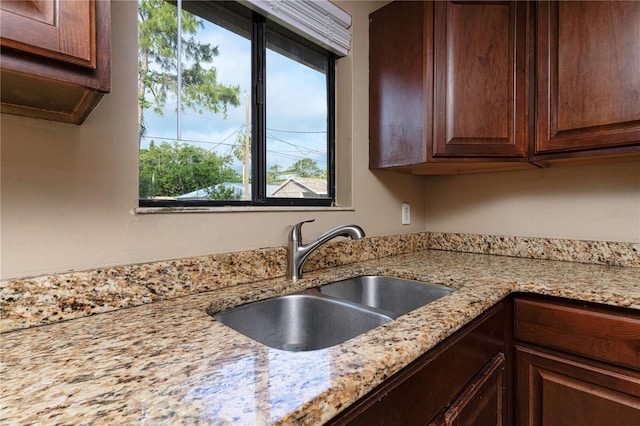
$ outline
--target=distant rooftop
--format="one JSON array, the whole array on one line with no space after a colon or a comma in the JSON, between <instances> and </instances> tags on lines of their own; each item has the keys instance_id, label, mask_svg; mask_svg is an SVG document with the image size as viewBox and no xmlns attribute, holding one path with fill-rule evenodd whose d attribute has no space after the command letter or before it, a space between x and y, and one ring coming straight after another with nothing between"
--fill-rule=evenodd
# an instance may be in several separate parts
<instances>
[{"instance_id":1,"label":"distant rooftop","mask_svg":"<svg viewBox=\"0 0 640 426\"><path fill-rule=\"evenodd\" d=\"M271 197L304 198L311 198L326 197L328 193L326 179L295 177L290 177L279 185L267 185L267 195ZM208 199L211 187L208 188L204 188L174 197L177 199ZM233 190L234 194L238 195L240 199L244 199L244 187L243 183L237 182L226 182L221 184L224 188L229 188ZM251 184L249 184L249 191L251 191Z\"/></svg>"}]
</instances>

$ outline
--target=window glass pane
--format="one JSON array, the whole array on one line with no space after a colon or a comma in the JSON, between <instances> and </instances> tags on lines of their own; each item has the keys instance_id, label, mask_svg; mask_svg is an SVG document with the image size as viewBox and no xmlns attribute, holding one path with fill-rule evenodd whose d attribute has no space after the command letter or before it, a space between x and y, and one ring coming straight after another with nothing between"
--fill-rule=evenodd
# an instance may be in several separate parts
<instances>
[{"instance_id":1,"label":"window glass pane","mask_svg":"<svg viewBox=\"0 0 640 426\"><path fill-rule=\"evenodd\" d=\"M266 81L266 142L267 196L272 197L305 198L328 198L327 160L328 120L327 95L327 55L321 53L300 41L283 29L275 30L267 29Z\"/></svg>"},{"instance_id":2,"label":"window glass pane","mask_svg":"<svg viewBox=\"0 0 640 426\"><path fill-rule=\"evenodd\" d=\"M250 140L250 118L251 68L250 15L227 10L221 13L211 10L198 10L202 2L183 2L185 9L182 13L181 52L182 81L181 114L178 113L177 85L177 11L175 5L159 0L140 0L139 5L139 48L141 116L140 157L140 198L157 199L204 199L232 200L250 198L250 192L244 190L249 183L250 157L245 156L244 144Z\"/></svg>"},{"instance_id":3,"label":"window glass pane","mask_svg":"<svg viewBox=\"0 0 640 426\"><path fill-rule=\"evenodd\" d=\"M333 198L333 141L333 132L327 124L334 122L332 100L327 91L333 87L332 54L288 30L271 22L237 2L225 1L181 1L183 11L178 12L175 0L139 0L139 64L140 182L139 193L141 206L173 206L235 204L282 205L330 205ZM256 100L251 99L252 93L258 93Z\"/></svg>"}]
</instances>

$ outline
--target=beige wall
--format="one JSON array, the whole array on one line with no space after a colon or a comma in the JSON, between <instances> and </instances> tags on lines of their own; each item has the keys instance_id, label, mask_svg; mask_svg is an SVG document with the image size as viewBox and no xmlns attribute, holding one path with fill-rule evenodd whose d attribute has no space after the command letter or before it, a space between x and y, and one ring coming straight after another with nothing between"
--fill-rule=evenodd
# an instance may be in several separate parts
<instances>
[{"instance_id":1,"label":"beige wall","mask_svg":"<svg viewBox=\"0 0 640 426\"><path fill-rule=\"evenodd\" d=\"M67 271L282 245L286 243L288 226L300 220L315 217L317 223L305 225L304 237L309 238L333 226L345 223L359 223L369 235L384 235L424 231L424 180L416 177L384 174L374 175L368 171L368 106L368 13L373 4L356 2L343 4L344 9L353 9L353 53L338 64L338 201L354 209L346 211L230 212L188 214L134 214L137 203L136 56L136 1L114 1L112 6L113 24L112 45L113 89L81 127L5 115L1 116L1 275L3 279ZM400 225L402 201L412 203L412 225Z\"/></svg>"},{"instance_id":2,"label":"beige wall","mask_svg":"<svg viewBox=\"0 0 640 426\"><path fill-rule=\"evenodd\" d=\"M429 177L426 184L427 228L431 231L473 233L501 235L629 242L640 243L640 161L613 164L554 168L515 172L443 177Z\"/></svg>"},{"instance_id":3,"label":"beige wall","mask_svg":"<svg viewBox=\"0 0 640 426\"><path fill-rule=\"evenodd\" d=\"M343 223L359 223L369 235L386 235L427 230L639 242L640 238L640 163L448 177L415 177L368 170L368 13L386 2L338 2L353 15L353 52L338 63L338 202L353 209L329 211L225 212L189 214L134 214L137 204L137 153L136 98L136 18L134 1L113 1L113 89L81 127L5 115L1 115L1 267L2 279L281 245L285 245L288 227L297 221L315 216L316 223L305 226L306 238ZM400 226L401 202L412 203L412 225Z\"/></svg>"}]
</instances>

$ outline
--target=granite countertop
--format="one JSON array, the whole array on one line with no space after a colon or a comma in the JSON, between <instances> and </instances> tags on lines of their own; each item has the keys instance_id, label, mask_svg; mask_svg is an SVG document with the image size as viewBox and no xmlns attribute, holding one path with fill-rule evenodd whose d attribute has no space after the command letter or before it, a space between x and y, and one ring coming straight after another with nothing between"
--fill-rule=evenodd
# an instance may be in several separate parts
<instances>
[{"instance_id":1,"label":"granite countertop","mask_svg":"<svg viewBox=\"0 0 640 426\"><path fill-rule=\"evenodd\" d=\"M317 424L327 421L382 382L509 294L518 291L552 295L640 310L640 268L633 268L427 250L308 273L295 284L284 278L271 279L47 325L1 334L0 424L243 424ZM229 329L206 314L205 309L222 309L247 302L361 274L384 274L421 280L457 288L456 292L340 345L321 350L294 353L268 348Z\"/></svg>"}]
</instances>

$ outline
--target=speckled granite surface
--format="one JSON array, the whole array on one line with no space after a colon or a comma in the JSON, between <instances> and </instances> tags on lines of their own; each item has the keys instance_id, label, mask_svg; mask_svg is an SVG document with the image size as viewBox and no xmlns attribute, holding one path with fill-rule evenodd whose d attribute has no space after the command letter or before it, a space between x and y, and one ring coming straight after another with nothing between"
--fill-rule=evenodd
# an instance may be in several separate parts
<instances>
[{"instance_id":1,"label":"speckled granite surface","mask_svg":"<svg viewBox=\"0 0 640 426\"><path fill-rule=\"evenodd\" d=\"M234 424L248 425L271 424L322 424L514 290L561 296L640 310L640 269L426 250L309 273L294 285L283 278L248 283L70 321L1 334L0 424ZM213 304L214 310L364 273L387 274L439 283L458 288L456 292L342 344L326 349L301 353L286 352L267 348L227 328L206 314L204 309Z\"/></svg>"},{"instance_id":2,"label":"speckled granite surface","mask_svg":"<svg viewBox=\"0 0 640 426\"><path fill-rule=\"evenodd\" d=\"M286 247L263 249L142 264L130 265L0 282L0 332L24 328L81 317L212 290L217 290L242 284L286 275ZM311 255L305 264L304 271L309 271L427 249L428 236L424 233L366 238L358 241L346 240L328 243Z\"/></svg>"},{"instance_id":3,"label":"speckled granite surface","mask_svg":"<svg viewBox=\"0 0 640 426\"><path fill-rule=\"evenodd\" d=\"M549 260L555 260L616 266L640 267L640 243L607 242L603 241L569 240L546 238L535 238L470 234L457 234L432 232L427 234L429 239L429 248L434 249L487 254Z\"/></svg>"},{"instance_id":4,"label":"speckled granite surface","mask_svg":"<svg viewBox=\"0 0 640 426\"><path fill-rule=\"evenodd\" d=\"M115 310L212 290L219 290L238 285L283 276L286 271L286 249L281 247L256 250L109 268L0 282L0 332L26 328ZM602 264L635 267L640 267L640 244L492 236L468 234L417 233L392 236L366 238L358 241L347 240L329 243L311 256L305 265L305 271L311 271L395 255L433 249Z\"/></svg>"}]
</instances>

